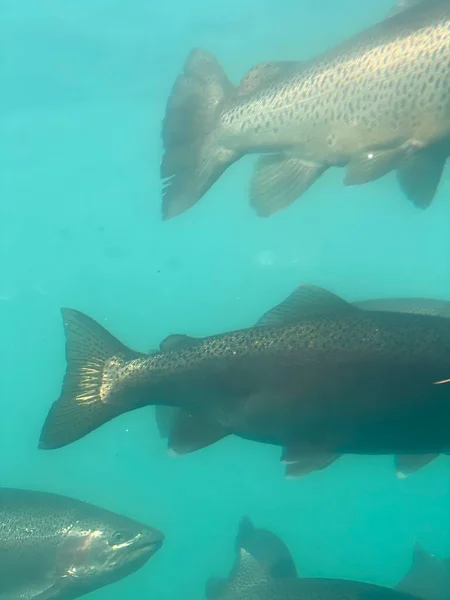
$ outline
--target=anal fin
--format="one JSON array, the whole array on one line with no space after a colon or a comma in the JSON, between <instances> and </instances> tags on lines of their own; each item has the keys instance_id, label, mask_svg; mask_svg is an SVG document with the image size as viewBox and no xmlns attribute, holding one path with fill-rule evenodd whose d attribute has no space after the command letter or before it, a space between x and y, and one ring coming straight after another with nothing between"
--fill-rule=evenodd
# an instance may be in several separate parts
<instances>
[{"instance_id":1,"label":"anal fin","mask_svg":"<svg viewBox=\"0 0 450 600\"><path fill-rule=\"evenodd\" d=\"M168 438L171 430L173 421L178 411L183 409L162 405L156 405L155 408L155 419L158 430L161 438Z\"/></svg>"},{"instance_id":2,"label":"anal fin","mask_svg":"<svg viewBox=\"0 0 450 600\"><path fill-rule=\"evenodd\" d=\"M304 194L309 188L322 174L326 170L326 166L306 162L298 158L285 154L280 154L261 155L257 162L250 186L250 203L259 216L267 217L287 207Z\"/></svg>"},{"instance_id":3,"label":"anal fin","mask_svg":"<svg viewBox=\"0 0 450 600\"><path fill-rule=\"evenodd\" d=\"M433 454L408 454L396 455L395 462L396 460L396 472L398 478L405 478L419 470L439 456L440 455L435 453Z\"/></svg>"},{"instance_id":4,"label":"anal fin","mask_svg":"<svg viewBox=\"0 0 450 600\"><path fill-rule=\"evenodd\" d=\"M199 450L216 442L226 437L229 433L220 423L210 419L203 413L191 413L184 410L178 410L174 415L171 429L168 436L169 440L169 449L172 453L179 454L186 454Z\"/></svg>"},{"instance_id":5,"label":"anal fin","mask_svg":"<svg viewBox=\"0 0 450 600\"><path fill-rule=\"evenodd\" d=\"M449 152L450 148L446 140L444 143L422 150L406 160L397 170L397 177L401 188L404 194L418 207L424 209L430 205L434 198L438 188Z\"/></svg>"}]
</instances>

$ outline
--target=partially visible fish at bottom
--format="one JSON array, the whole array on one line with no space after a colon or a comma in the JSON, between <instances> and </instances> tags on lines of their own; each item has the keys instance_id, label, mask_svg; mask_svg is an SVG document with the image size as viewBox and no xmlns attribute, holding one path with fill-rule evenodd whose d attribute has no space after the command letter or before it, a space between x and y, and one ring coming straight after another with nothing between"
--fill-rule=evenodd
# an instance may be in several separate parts
<instances>
[{"instance_id":1,"label":"partially visible fish at bottom","mask_svg":"<svg viewBox=\"0 0 450 600\"><path fill-rule=\"evenodd\" d=\"M0 600L72 600L124 578L141 568L162 546L165 536L157 529L91 504L67 497L46 492L12 488L0 488Z\"/></svg>"},{"instance_id":2,"label":"partially visible fish at bottom","mask_svg":"<svg viewBox=\"0 0 450 600\"><path fill-rule=\"evenodd\" d=\"M213 577L208 580L205 587L206 600L238 600L246 598L258 600L308 600L312 597L318 600L372 600L376 598L383 600L410 600L414 598L424 600L449 600L450 569L450 559L439 559L427 552L417 543L414 548L412 564L408 573L392 588L349 580L297 577L295 564L289 550L282 540L270 531L257 529L252 525L254 533L243 535L242 522L250 521L246 516L240 523L238 533L236 537L234 563L228 577ZM273 566L287 560L293 566L287 571L277 572ZM265 532L261 536L258 532ZM265 559L270 556L270 561Z\"/></svg>"}]
</instances>

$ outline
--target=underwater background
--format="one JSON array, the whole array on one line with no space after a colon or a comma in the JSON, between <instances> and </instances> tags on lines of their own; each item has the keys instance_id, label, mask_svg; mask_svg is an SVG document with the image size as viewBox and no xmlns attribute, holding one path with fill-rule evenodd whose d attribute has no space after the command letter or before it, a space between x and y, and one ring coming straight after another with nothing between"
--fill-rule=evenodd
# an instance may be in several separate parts
<instances>
[{"instance_id":1,"label":"underwater background","mask_svg":"<svg viewBox=\"0 0 450 600\"><path fill-rule=\"evenodd\" d=\"M408 570L415 540L440 557L450 556L450 457L441 457L406 480L397 480L392 457L345 456L330 467L298 480L284 480L279 449L233 437L180 459L169 457L155 426L153 407L123 415L73 445L51 452L37 450L40 429L51 404L58 396L65 367L61 306L85 311L135 350L149 351L171 332L201 336L249 326L302 282L323 286L349 300L399 296L422 296L450 299L450 177L446 173L432 207L421 212L405 199L391 175L368 185L344 189L341 169L330 169L299 202L269 219L256 218L247 201L252 156L234 165L193 209L174 221L162 222L159 168L162 152L160 130L167 96L189 50L196 45L213 52L235 82L254 64L266 60L299 60L307 58L384 17L394 3L390 0L231 0L221 3L208 1L92 0L0 0L0 194L0 372L0 485L51 491L82 499L142 520L166 533L165 545L143 570L95 593L97 598L203 599L207 577L228 573L239 518L244 515L281 536L292 552L300 575L351 578L393 586Z\"/></svg>"}]
</instances>

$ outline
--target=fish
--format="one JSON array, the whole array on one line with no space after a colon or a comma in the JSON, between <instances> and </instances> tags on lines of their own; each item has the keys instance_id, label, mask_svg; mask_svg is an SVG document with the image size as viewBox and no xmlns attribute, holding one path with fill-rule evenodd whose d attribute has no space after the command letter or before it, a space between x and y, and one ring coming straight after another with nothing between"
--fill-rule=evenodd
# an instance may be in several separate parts
<instances>
[{"instance_id":1,"label":"fish","mask_svg":"<svg viewBox=\"0 0 450 600\"><path fill-rule=\"evenodd\" d=\"M450 558L441 559L430 553L425 550L417 541L414 545L412 563L410 569L406 575L399 581L395 587L397 590L413 594L425 600L448 600L450 595Z\"/></svg>"},{"instance_id":2,"label":"fish","mask_svg":"<svg viewBox=\"0 0 450 600\"><path fill-rule=\"evenodd\" d=\"M368 310L377 310L393 312L403 312L436 316L450 317L450 301L430 298L418 297L414 298L381 298L361 300L352 302L353 305L361 309ZM155 420L160 437L164 439L169 439L173 422L177 419L178 411L184 410L168 406L159 405L155 407ZM152 348L151 353L156 352Z\"/></svg>"},{"instance_id":3,"label":"fish","mask_svg":"<svg viewBox=\"0 0 450 600\"><path fill-rule=\"evenodd\" d=\"M220 600L309 600L313 598L321 600L417 600L416 596L380 585L347 579L329 578L286 578L276 579L271 576L246 549L241 548L226 586L220 596Z\"/></svg>"},{"instance_id":4,"label":"fish","mask_svg":"<svg viewBox=\"0 0 450 600\"><path fill-rule=\"evenodd\" d=\"M60 397L51 405L41 429L39 449L55 449L73 443L109 421L127 412L147 406L166 405L182 409L170 430L169 449L171 453L185 454L199 450L230 435L282 447L281 459L287 477L296 477L332 465L342 454L395 455L398 476L408 476L450 449L450 320L445 317L397 312L361 310L329 290L308 284L301 284L283 301L263 315L253 327L197 338L173 333L160 343L160 351L149 355L130 349L88 315L74 309L62 308L66 345L66 369Z\"/></svg>"},{"instance_id":5,"label":"fish","mask_svg":"<svg viewBox=\"0 0 450 600\"><path fill-rule=\"evenodd\" d=\"M217 594L210 596L210 579L205 586L205 593L207 600L238 600L242 599L269 600L308 600L313 597L319 600L372 600L376 598L383 600L411 600L415 599L428 600L448 600L448 579L438 578L437 582L432 579L442 571L445 560L441 561L426 552L419 544L415 545L412 567L408 574L393 588L356 581L331 578L307 578L279 576L270 569L270 565L259 559L261 553L273 552L272 540L268 537L259 540L259 545L254 547L253 552L245 543L239 543L239 533L238 533L235 550L234 565L228 577L214 578L221 581L221 588L216 588Z\"/></svg>"},{"instance_id":6,"label":"fish","mask_svg":"<svg viewBox=\"0 0 450 600\"><path fill-rule=\"evenodd\" d=\"M250 205L259 217L268 217L286 208L299 198L331 167L345 167L344 186L355 186L374 181L395 170L402 193L417 207L424 209L431 204L436 194L450 149L450 0L407 0L397 5L396 12L354 36L306 61L272 61L257 64L245 75L237 86L231 82L214 55L202 48L192 49L173 85L167 101L161 131L163 150L160 171L162 186L162 219L171 219L192 208L208 191L228 167L247 154L259 154L250 183Z\"/></svg>"},{"instance_id":7,"label":"fish","mask_svg":"<svg viewBox=\"0 0 450 600\"><path fill-rule=\"evenodd\" d=\"M163 546L164 534L157 529L83 501L48 492L2 487L0 491L0 600L72 600L124 578L141 568Z\"/></svg>"},{"instance_id":8,"label":"fish","mask_svg":"<svg viewBox=\"0 0 450 600\"><path fill-rule=\"evenodd\" d=\"M243 516L239 524L238 531L235 542L235 552L239 552L240 547L246 549L271 576L276 579L281 578L294 578L298 576L294 560L288 548L279 536L268 530L255 527L248 516ZM224 577L212 577L207 581L205 590L207 600L216 600L224 591L228 583L228 579Z\"/></svg>"}]
</instances>

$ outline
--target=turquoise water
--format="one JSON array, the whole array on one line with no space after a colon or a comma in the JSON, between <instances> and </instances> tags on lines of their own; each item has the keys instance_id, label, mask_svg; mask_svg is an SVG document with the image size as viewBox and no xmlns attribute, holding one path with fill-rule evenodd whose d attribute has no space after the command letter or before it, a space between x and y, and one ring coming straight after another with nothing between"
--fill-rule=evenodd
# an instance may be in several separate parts
<instances>
[{"instance_id":1,"label":"turquoise water","mask_svg":"<svg viewBox=\"0 0 450 600\"><path fill-rule=\"evenodd\" d=\"M161 222L160 126L171 85L191 47L198 46L213 51L235 81L252 65L263 60L307 58L386 15L391 1L328 0L196 2L133 2L45 0L2 0L0 32L2 90L0 96L1 204L0 348L2 413L0 443L0 484L56 492L82 499L142 520L166 532L166 544L144 568L128 578L95 593L97 598L203 598L206 578L228 571L238 519L247 513L257 525L279 533L293 552L300 575L345 577L392 585L408 570L415 539L440 556L450 556L450 458L441 458L407 480L396 480L392 457L344 457L326 470L295 481L284 480L278 449L232 438L184 458L169 458L155 427L152 407L122 416L69 447L47 452L37 450L38 434L51 403L58 396L65 367L61 305L85 311L136 350L153 349L169 333L204 335L250 325L303 281L323 286L350 300L388 296L425 296L450 299L449 176L444 177L434 204L426 213L413 208L399 191L393 175L363 187L343 188L341 169L330 170L295 205L269 219L258 219L247 204L248 184L253 158L247 158L230 168L195 208L170 222Z\"/></svg>"}]
</instances>

